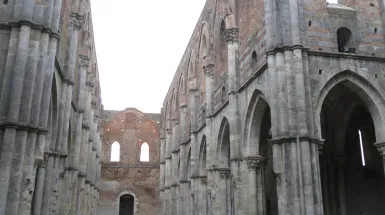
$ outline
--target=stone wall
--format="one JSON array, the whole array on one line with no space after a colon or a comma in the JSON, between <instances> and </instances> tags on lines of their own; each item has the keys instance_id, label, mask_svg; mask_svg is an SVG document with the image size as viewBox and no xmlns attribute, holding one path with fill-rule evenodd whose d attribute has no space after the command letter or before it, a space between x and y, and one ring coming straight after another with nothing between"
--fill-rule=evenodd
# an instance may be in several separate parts
<instances>
[{"instance_id":1,"label":"stone wall","mask_svg":"<svg viewBox=\"0 0 385 215\"><path fill-rule=\"evenodd\" d=\"M100 172L99 155L102 102L94 40L90 5L90 1L54 0L47 1L9 0L0 2L0 114L0 171L2 175L0 182L0 214L32 214L36 215L63 214L95 214L98 196Z\"/></svg>"},{"instance_id":2,"label":"stone wall","mask_svg":"<svg viewBox=\"0 0 385 215\"><path fill-rule=\"evenodd\" d=\"M343 215L356 213L369 214L380 214L384 207L377 199L385 197L383 160L385 156L385 114L385 81L384 34L385 6L383 1L357 1L339 0L338 4L328 3L324 0L226 0L220 1L208 0L204 8L163 103L160 155L160 186L161 214L213 215L218 214L271 214L275 215L298 214L321 214ZM366 166L361 163L362 155L366 155ZM363 133L362 138L358 138L358 130ZM378 192L372 192L377 187Z\"/></svg>"},{"instance_id":3,"label":"stone wall","mask_svg":"<svg viewBox=\"0 0 385 215\"><path fill-rule=\"evenodd\" d=\"M109 118L105 118L103 130L104 134L102 146L102 155L101 190L98 210L98 214L102 215L119 214L119 204L120 196L124 194L128 194L134 197L135 207L135 215L155 214L159 214L160 206L158 195L159 173L159 144L160 114L145 114L133 108L128 108L123 111L104 111L104 116L109 116ZM118 142L120 146L120 160L117 162L111 162L111 150L113 142ZM149 162L140 162L141 147L143 143L149 144Z\"/></svg>"}]
</instances>

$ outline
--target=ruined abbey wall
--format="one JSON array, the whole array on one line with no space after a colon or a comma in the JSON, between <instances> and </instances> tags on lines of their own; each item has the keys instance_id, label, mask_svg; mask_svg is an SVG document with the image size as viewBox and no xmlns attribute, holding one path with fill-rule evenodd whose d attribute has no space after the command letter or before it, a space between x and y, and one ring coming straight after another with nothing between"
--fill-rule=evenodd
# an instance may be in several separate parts
<instances>
[{"instance_id":1,"label":"ruined abbey wall","mask_svg":"<svg viewBox=\"0 0 385 215\"><path fill-rule=\"evenodd\" d=\"M159 171L160 141L159 137L160 121L160 114L145 114L134 108L127 108L126 110L120 111L111 111L105 110L103 114L104 116L103 131L104 135L102 140L101 173L100 198L98 202L98 209L97 214L102 215L135 214L133 215L160 214L160 203L158 194L159 190ZM133 204L133 213L127 212L123 212L122 206L121 197L124 195L129 195L134 199ZM141 161L141 155L145 151L142 147L146 142L149 147L149 161ZM111 159L114 155L114 148L113 144L119 145L118 160Z\"/></svg>"},{"instance_id":2,"label":"ruined abbey wall","mask_svg":"<svg viewBox=\"0 0 385 215\"><path fill-rule=\"evenodd\" d=\"M94 41L90 1L78 0L73 1L67 0L6 0L0 2L0 153L0 170L1 174L0 185L0 214L16 215L21 214L47 215L56 214L95 214L97 201L99 195L100 161L101 116L102 108L101 93Z\"/></svg>"},{"instance_id":3,"label":"ruined abbey wall","mask_svg":"<svg viewBox=\"0 0 385 215\"><path fill-rule=\"evenodd\" d=\"M384 55L385 35L385 6L383 1L361 1L339 0L337 5L323 0L208 0L203 10L163 103L162 116L160 169L160 184L161 214L222 214L336 214L381 214L384 205L379 200L385 196L384 180L385 100L385 60Z\"/></svg>"}]
</instances>

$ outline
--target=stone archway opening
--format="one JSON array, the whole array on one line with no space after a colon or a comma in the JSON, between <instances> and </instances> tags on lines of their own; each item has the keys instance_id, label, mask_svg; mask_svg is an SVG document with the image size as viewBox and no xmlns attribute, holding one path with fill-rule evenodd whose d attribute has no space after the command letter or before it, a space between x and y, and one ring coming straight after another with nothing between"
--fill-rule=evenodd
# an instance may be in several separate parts
<instances>
[{"instance_id":1,"label":"stone archway opening","mask_svg":"<svg viewBox=\"0 0 385 215\"><path fill-rule=\"evenodd\" d=\"M338 84L331 89L327 95L322 105L321 116L321 125L322 137L325 141L320 159L322 191L324 204L324 213L332 215L363 214L377 215L382 214L385 209L385 205L383 201L385 194L383 163L380 154L374 144L376 141L375 125L373 121L373 117L369 111L368 102L363 101L359 94L357 86L352 87L352 83L346 81Z\"/></svg>"},{"instance_id":2,"label":"stone archway opening","mask_svg":"<svg viewBox=\"0 0 385 215\"><path fill-rule=\"evenodd\" d=\"M259 143L259 149L260 155L264 158L262 174L263 187L264 191L264 208L267 215L278 215L278 209L277 184L277 180L273 170L273 154L271 140L272 136L271 135L271 117L270 110L268 107L263 116L261 125Z\"/></svg>"},{"instance_id":3,"label":"stone archway opening","mask_svg":"<svg viewBox=\"0 0 385 215\"><path fill-rule=\"evenodd\" d=\"M135 205L134 206L135 201L134 197L132 195L128 194L125 194L121 196L119 200L119 215L134 215L134 211Z\"/></svg>"},{"instance_id":4,"label":"stone archway opening","mask_svg":"<svg viewBox=\"0 0 385 215\"><path fill-rule=\"evenodd\" d=\"M254 214L278 215L278 209L277 180L273 167L273 146L271 142L272 136L271 113L269 104L261 92L257 91L253 94L246 118L245 132L244 155L246 156L248 169L249 170L248 177L250 180L250 188L253 190L245 190L251 195L256 194L258 199L249 199L249 210Z\"/></svg>"}]
</instances>

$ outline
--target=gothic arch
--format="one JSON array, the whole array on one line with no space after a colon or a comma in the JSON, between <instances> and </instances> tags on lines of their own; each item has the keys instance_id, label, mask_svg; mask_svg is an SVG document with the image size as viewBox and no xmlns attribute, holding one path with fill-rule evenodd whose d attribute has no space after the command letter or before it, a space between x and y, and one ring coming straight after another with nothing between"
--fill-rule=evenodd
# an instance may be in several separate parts
<instances>
[{"instance_id":1,"label":"gothic arch","mask_svg":"<svg viewBox=\"0 0 385 215\"><path fill-rule=\"evenodd\" d=\"M60 147L60 140L58 144L57 143L58 129L57 131L59 121L58 108L58 88L56 80L56 76L57 75L53 74L52 86L51 93L51 100L49 106L49 113L48 120L50 140L50 146L52 150L56 150L55 149Z\"/></svg>"},{"instance_id":2,"label":"gothic arch","mask_svg":"<svg viewBox=\"0 0 385 215\"><path fill-rule=\"evenodd\" d=\"M185 72L181 72L181 73L178 86L178 101L179 105L183 105L181 104L187 105L187 98L186 83Z\"/></svg>"},{"instance_id":3,"label":"gothic arch","mask_svg":"<svg viewBox=\"0 0 385 215\"><path fill-rule=\"evenodd\" d=\"M329 79L326 83L322 84L314 93L314 95L318 95L317 99L314 101L313 105L315 108L315 118L316 136L320 139L322 139L320 117L322 106L326 97L332 88L338 84L343 84L354 91L358 96L365 104L368 110L372 117L375 128L375 132L377 141L385 141L385 135L382 131L384 130L384 116L380 110L384 110L384 97L382 93L366 79L351 71L347 70L337 74Z\"/></svg>"},{"instance_id":4,"label":"gothic arch","mask_svg":"<svg viewBox=\"0 0 385 215\"><path fill-rule=\"evenodd\" d=\"M117 198L115 202L116 202L116 207L115 207L117 211L118 215L119 214L120 204L120 198L125 195L131 195L134 199L134 215L137 215L137 213L139 202L137 197L134 192L130 191L124 191L120 193Z\"/></svg>"},{"instance_id":5,"label":"gothic arch","mask_svg":"<svg viewBox=\"0 0 385 215\"><path fill-rule=\"evenodd\" d=\"M230 149L230 130L229 123L226 117L225 116L222 120L220 127L217 145L217 160L219 163L219 167L227 168L230 167L231 150Z\"/></svg>"},{"instance_id":6,"label":"gothic arch","mask_svg":"<svg viewBox=\"0 0 385 215\"><path fill-rule=\"evenodd\" d=\"M201 176L205 176L207 175L206 170L207 166L206 168L206 138L205 134L202 138L201 145L200 143L199 160L199 166L198 164L199 170L199 175Z\"/></svg>"},{"instance_id":7,"label":"gothic arch","mask_svg":"<svg viewBox=\"0 0 385 215\"><path fill-rule=\"evenodd\" d=\"M203 23L202 25L200 42L199 45L199 53L198 70L199 68L198 76L199 80L198 82L200 90L200 94L201 102L202 104L206 99L206 79L204 71L204 68L206 60L209 57L211 48L210 49L211 39L209 27L208 23Z\"/></svg>"},{"instance_id":8,"label":"gothic arch","mask_svg":"<svg viewBox=\"0 0 385 215\"><path fill-rule=\"evenodd\" d=\"M259 150L260 138L260 134L262 129L263 119L266 113L270 109L266 98L260 90L255 90L251 98L246 114L244 130L243 153L245 157L250 156L256 156L260 154Z\"/></svg>"}]
</instances>

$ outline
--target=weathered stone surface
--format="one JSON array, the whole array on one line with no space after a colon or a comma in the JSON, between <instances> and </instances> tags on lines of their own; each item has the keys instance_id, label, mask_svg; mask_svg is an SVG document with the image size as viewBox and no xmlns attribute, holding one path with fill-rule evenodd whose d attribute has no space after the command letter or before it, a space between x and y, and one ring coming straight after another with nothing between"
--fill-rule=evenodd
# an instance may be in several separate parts
<instances>
[{"instance_id":1,"label":"weathered stone surface","mask_svg":"<svg viewBox=\"0 0 385 215\"><path fill-rule=\"evenodd\" d=\"M98 195L100 170L99 157L100 132L101 123L100 119L102 108L91 17L86 14L91 14L89 1L54 0L48 1L16 1L10 0L0 2L0 169L1 173L0 180L0 214L18 215L23 214L45 215L56 214L95 214Z\"/></svg>"},{"instance_id":2,"label":"weathered stone surface","mask_svg":"<svg viewBox=\"0 0 385 215\"><path fill-rule=\"evenodd\" d=\"M164 101L162 111L161 150L160 186L161 214L213 215L218 214L269 214L280 215L297 214L301 215L342 214L379 214L385 209L383 202L377 200L385 198L383 145L385 138L385 102L385 67L384 1L367 1L339 0L339 4L329 4L324 0L297 0L283 1L243 0L221 1L208 0L185 52ZM362 133L359 139L358 129Z\"/></svg>"}]
</instances>

